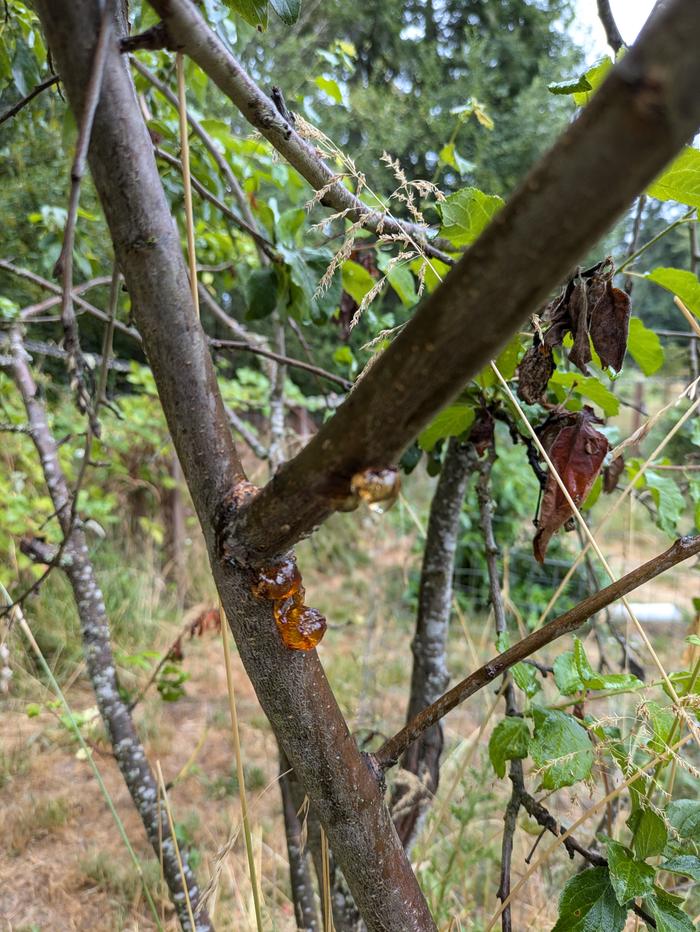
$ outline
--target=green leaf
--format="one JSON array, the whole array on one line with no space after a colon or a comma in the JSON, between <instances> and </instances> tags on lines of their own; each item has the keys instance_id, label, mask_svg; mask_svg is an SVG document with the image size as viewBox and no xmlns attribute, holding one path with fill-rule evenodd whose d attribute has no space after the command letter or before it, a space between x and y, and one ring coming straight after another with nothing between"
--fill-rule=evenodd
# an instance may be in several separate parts
<instances>
[{"instance_id":1,"label":"green leaf","mask_svg":"<svg viewBox=\"0 0 700 932\"><path fill-rule=\"evenodd\" d=\"M444 145L439 154L439 158L442 163L448 165L456 170L462 177L475 169L475 164L469 160L465 159L458 153L454 142Z\"/></svg>"},{"instance_id":2,"label":"green leaf","mask_svg":"<svg viewBox=\"0 0 700 932\"><path fill-rule=\"evenodd\" d=\"M584 89L573 93L574 100L577 106L583 106L588 103L590 99L603 82L608 73L612 67L613 63L609 56L596 63L585 73L584 77L590 89Z\"/></svg>"},{"instance_id":3,"label":"green leaf","mask_svg":"<svg viewBox=\"0 0 700 932\"><path fill-rule=\"evenodd\" d=\"M343 289L359 304L375 283L374 279L364 266L352 260L348 260L342 264L341 272Z\"/></svg>"},{"instance_id":4,"label":"green leaf","mask_svg":"<svg viewBox=\"0 0 700 932\"><path fill-rule=\"evenodd\" d=\"M40 715L42 710L40 705L35 703L31 703L27 705L25 710L28 717L32 718L36 717Z\"/></svg>"},{"instance_id":5,"label":"green leaf","mask_svg":"<svg viewBox=\"0 0 700 932\"><path fill-rule=\"evenodd\" d=\"M541 688L536 669L530 665L523 663L517 663L510 669L515 683L529 698L534 697Z\"/></svg>"},{"instance_id":6,"label":"green leaf","mask_svg":"<svg viewBox=\"0 0 700 932\"><path fill-rule=\"evenodd\" d=\"M647 192L650 196L664 201L673 200L694 207L700 208L700 151L691 147L686 147L664 172L650 185Z\"/></svg>"},{"instance_id":7,"label":"green leaf","mask_svg":"<svg viewBox=\"0 0 700 932\"><path fill-rule=\"evenodd\" d=\"M656 753L662 753L667 749L670 738L675 726L675 716L670 706L663 706L650 699L645 706L649 725L652 731L653 735L648 744L649 748Z\"/></svg>"},{"instance_id":8,"label":"green leaf","mask_svg":"<svg viewBox=\"0 0 700 932\"><path fill-rule=\"evenodd\" d=\"M658 335L644 325L640 318L630 317L627 349L645 376L650 376L660 369L664 362L665 354Z\"/></svg>"},{"instance_id":9,"label":"green leaf","mask_svg":"<svg viewBox=\"0 0 700 932\"><path fill-rule=\"evenodd\" d=\"M451 436L459 436L469 429L474 421L475 413L473 408L466 404L458 403L443 409L419 436L418 441L419 445L424 451L429 452L433 449L438 440Z\"/></svg>"},{"instance_id":10,"label":"green leaf","mask_svg":"<svg viewBox=\"0 0 700 932\"><path fill-rule=\"evenodd\" d=\"M661 854L665 847L668 834L664 820L656 813L651 810L636 810L627 822L633 830L633 846L636 857L641 860Z\"/></svg>"},{"instance_id":11,"label":"green leaf","mask_svg":"<svg viewBox=\"0 0 700 932\"><path fill-rule=\"evenodd\" d=\"M246 283L245 292L247 305L246 320L258 320L268 316L276 309L278 297L278 284L276 270L271 266L257 269L252 271Z\"/></svg>"},{"instance_id":12,"label":"green leaf","mask_svg":"<svg viewBox=\"0 0 700 932\"><path fill-rule=\"evenodd\" d=\"M292 208L285 211L281 214L275 224L277 233L278 241L286 246L291 247L295 247L298 234L303 225L308 212L303 208Z\"/></svg>"},{"instance_id":13,"label":"green leaf","mask_svg":"<svg viewBox=\"0 0 700 932\"><path fill-rule=\"evenodd\" d=\"M695 926L690 917L677 906L667 898L659 895L652 895L645 900L645 904L656 921L656 932L695 932Z\"/></svg>"},{"instance_id":14,"label":"green leaf","mask_svg":"<svg viewBox=\"0 0 700 932\"><path fill-rule=\"evenodd\" d=\"M516 759L523 759L527 757L530 738L530 732L527 724L521 717L509 716L499 722L492 732L488 749L491 762L497 775L502 779L506 774L506 761Z\"/></svg>"},{"instance_id":15,"label":"green leaf","mask_svg":"<svg viewBox=\"0 0 700 932\"><path fill-rule=\"evenodd\" d=\"M270 4L275 12L286 25L293 25L297 20L299 16L301 7L301 0L270 0Z\"/></svg>"},{"instance_id":16,"label":"green leaf","mask_svg":"<svg viewBox=\"0 0 700 932\"><path fill-rule=\"evenodd\" d=\"M550 385L558 385L593 402L600 407L606 416L613 416L619 413L619 399L594 376L585 376L572 372L565 372L555 371L550 380Z\"/></svg>"},{"instance_id":17,"label":"green leaf","mask_svg":"<svg viewBox=\"0 0 700 932\"><path fill-rule=\"evenodd\" d=\"M579 77L566 80L559 82L553 82L547 85L547 90L551 93L557 95L568 95L587 92L593 89L584 74Z\"/></svg>"},{"instance_id":18,"label":"green leaf","mask_svg":"<svg viewBox=\"0 0 700 932\"><path fill-rule=\"evenodd\" d=\"M395 265L388 270L386 276L391 286L397 294L405 307L412 307L417 303L418 297L413 277L407 266Z\"/></svg>"},{"instance_id":19,"label":"green leaf","mask_svg":"<svg viewBox=\"0 0 700 932\"><path fill-rule=\"evenodd\" d=\"M553 665L555 683L560 693L564 696L570 696L584 691L584 685L579 672L574 655L573 651L566 651L556 658Z\"/></svg>"},{"instance_id":20,"label":"green leaf","mask_svg":"<svg viewBox=\"0 0 700 932\"><path fill-rule=\"evenodd\" d=\"M590 740L586 731L573 716L558 710L549 710L533 705L533 717L535 724L534 740L531 745L531 755L536 765L543 770L542 779L542 787L546 789L557 789L586 779L590 774L594 760L594 756Z\"/></svg>"},{"instance_id":21,"label":"green leaf","mask_svg":"<svg viewBox=\"0 0 700 932\"><path fill-rule=\"evenodd\" d=\"M268 22L268 0L227 0L229 6L245 20L250 25L257 28L266 29Z\"/></svg>"},{"instance_id":22,"label":"green leaf","mask_svg":"<svg viewBox=\"0 0 700 932\"><path fill-rule=\"evenodd\" d=\"M646 278L678 296L686 307L693 312L696 316L700 317L700 282L695 274L689 271L672 268L659 267L646 274Z\"/></svg>"},{"instance_id":23,"label":"green leaf","mask_svg":"<svg viewBox=\"0 0 700 932\"><path fill-rule=\"evenodd\" d=\"M344 105L345 101L340 86L336 80L322 76L318 76L314 78L314 84L321 90L337 103Z\"/></svg>"},{"instance_id":24,"label":"green leaf","mask_svg":"<svg viewBox=\"0 0 700 932\"><path fill-rule=\"evenodd\" d=\"M465 187L448 196L439 206L442 219L441 235L447 238L456 246L466 246L472 243L486 227L494 215L504 204L503 200L495 195L488 195L474 187Z\"/></svg>"},{"instance_id":25,"label":"green leaf","mask_svg":"<svg viewBox=\"0 0 700 932\"><path fill-rule=\"evenodd\" d=\"M648 470L645 474L646 487L650 490L657 509L657 522L662 531L671 536L675 536L677 524L685 508L685 500L675 480L669 476L662 475L652 470Z\"/></svg>"},{"instance_id":26,"label":"green leaf","mask_svg":"<svg viewBox=\"0 0 700 932\"><path fill-rule=\"evenodd\" d=\"M573 661L583 688L589 690L614 690L623 691L641 687L645 685L634 675L625 673L617 674L602 674L594 671L587 657L583 643L579 638L575 636L574 641Z\"/></svg>"},{"instance_id":27,"label":"green leaf","mask_svg":"<svg viewBox=\"0 0 700 932\"><path fill-rule=\"evenodd\" d=\"M666 811L666 818L672 829L669 833L665 854L669 856L685 854L700 855L700 800L684 798L672 801Z\"/></svg>"},{"instance_id":28,"label":"green leaf","mask_svg":"<svg viewBox=\"0 0 700 932\"><path fill-rule=\"evenodd\" d=\"M627 910L618 904L606 867L594 867L574 876L566 884L562 892L559 903L559 918L552 932L622 932L626 922Z\"/></svg>"},{"instance_id":29,"label":"green leaf","mask_svg":"<svg viewBox=\"0 0 700 932\"><path fill-rule=\"evenodd\" d=\"M700 858L693 855L679 855L659 865L659 869L689 877L700 883Z\"/></svg>"},{"instance_id":30,"label":"green leaf","mask_svg":"<svg viewBox=\"0 0 700 932\"><path fill-rule=\"evenodd\" d=\"M608 866L610 880L618 902L621 906L638 897L643 897L652 893L655 874L655 869L640 860L636 860L629 849L615 841L609 840L607 844Z\"/></svg>"}]
</instances>

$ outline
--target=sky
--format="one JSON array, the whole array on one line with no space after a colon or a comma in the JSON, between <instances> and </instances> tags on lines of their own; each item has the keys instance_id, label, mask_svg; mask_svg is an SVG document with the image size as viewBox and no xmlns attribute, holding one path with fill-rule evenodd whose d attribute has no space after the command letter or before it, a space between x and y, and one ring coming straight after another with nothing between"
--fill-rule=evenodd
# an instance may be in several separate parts
<instances>
[{"instance_id":1,"label":"sky","mask_svg":"<svg viewBox=\"0 0 700 932\"><path fill-rule=\"evenodd\" d=\"M619 30L626 43L631 44L644 24L656 0L611 0L611 8ZM601 54L607 51L605 35L597 15L597 0L577 0L577 24L584 36L589 36L591 44L590 51Z\"/></svg>"}]
</instances>

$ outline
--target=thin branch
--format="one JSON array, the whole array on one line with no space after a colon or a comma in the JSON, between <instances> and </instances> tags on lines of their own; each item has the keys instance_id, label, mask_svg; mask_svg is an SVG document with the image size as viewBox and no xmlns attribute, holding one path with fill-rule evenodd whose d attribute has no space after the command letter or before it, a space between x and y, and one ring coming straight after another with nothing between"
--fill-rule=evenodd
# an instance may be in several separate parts
<instances>
[{"instance_id":1,"label":"thin branch","mask_svg":"<svg viewBox=\"0 0 700 932\"><path fill-rule=\"evenodd\" d=\"M394 765L410 744L451 710L517 663L566 634L578 629L593 615L630 592L674 566L700 553L700 536L679 538L671 547L600 591L583 600L570 610L529 635L472 673L417 716L379 749L375 756L378 765L384 770Z\"/></svg>"},{"instance_id":2,"label":"thin branch","mask_svg":"<svg viewBox=\"0 0 700 932\"><path fill-rule=\"evenodd\" d=\"M109 44L113 30L113 13L110 3L106 3L103 11L90 74L86 90L85 105L80 123L74 158L71 170L71 187L62 248L54 268L54 275L62 281L61 319L64 331L64 345L68 355L68 369L76 391L79 409L88 415L93 433L99 437L99 425L93 411L89 392L85 382L85 365L81 350L77 323L72 299L73 277L73 257L76 225L81 183L86 169L87 155L95 114L101 94L102 82Z\"/></svg>"},{"instance_id":3,"label":"thin branch","mask_svg":"<svg viewBox=\"0 0 700 932\"><path fill-rule=\"evenodd\" d=\"M624 41L618 29L611 9L609 0L597 0L598 16L603 26L608 44L616 55L625 45Z\"/></svg>"},{"instance_id":4,"label":"thin branch","mask_svg":"<svg viewBox=\"0 0 700 932\"><path fill-rule=\"evenodd\" d=\"M451 265L453 260L429 241L430 229L419 225L400 221L385 213L371 209L341 184L334 173L318 156L315 149L298 134L293 126L279 111L273 102L254 82L207 24L195 6L186 0L152 0L151 4L162 18L170 39L179 51L185 51L233 102L247 121L258 130L315 189L323 192L322 203L346 214L349 221L362 223L365 228L385 234L417 239L426 255Z\"/></svg>"},{"instance_id":5,"label":"thin branch","mask_svg":"<svg viewBox=\"0 0 700 932\"><path fill-rule=\"evenodd\" d=\"M230 407L226 406L225 410L232 427L237 432L252 451L260 460L267 460L269 456L268 450L248 427L243 419Z\"/></svg>"},{"instance_id":6,"label":"thin branch","mask_svg":"<svg viewBox=\"0 0 700 932\"><path fill-rule=\"evenodd\" d=\"M31 91L12 106L0 116L0 125L5 123L23 109L33 99L46 89L58 83L60 79L58 75L52 75L34 87Z\"/></svg>"},{"instance_id":7,"label":"thin branch","mask_svg":"<svg viewBox=\"0 0 700 932\"><path fill-rule=\"evenodd\" d=\"M613 69L595 96L531 173L445 280L424 302L335 414L301 452L281 468L269 484L222 529L222 543L233 558L250 563L262 562L284 552L309 533L347 500L353 475L364 469L391 466L434 414L457 394L458 390L496 355L510 334L547 299L551 288L566 277L570 269L693 134L700 120L700 57L693 52L700 39L700 7L695 0L675 0L641 35L636 44ZM203 66L215 80L226 73L207 60ZM605 197L582 198L582 191L604 191ZM180 11L183 0L170 0L168 9ZM187 4L187 22L196 17L194 6ZM188 38L178 30L177 39L187 46ZM271 116L274 126L279 126L280 116ZM552 224L552 215L566 221Z\"/></svg>"},{"instance_id":8,"label":"thin branch","mask_svg":"<svg viewBox=\"0 0 700 932\"><path fill-rule=\"evenodd\" d=\"M8 260L0 259L0 269L31 282L39 287L56 295L62 296L62 289L53 283L31 271L18 266ZM83 290L83 286L79 285L72 289L72 297L75 304L91 315L108 324L109 315L89 302L78 296L78 292ZM140 343L141 337L137 330L115 320L115 329ZM24 310L29 310L32 306Z\"/></svg>"},{"instance_id":9,"label":"thin branch","mask_svg":"<svg viewBox=\"0 0 700 932\"><path fill-rule=\"evenodd\" d=\"M279 261L279 256L275 249L274 245L213 194L190 173L192 187L198 192L198 194L214 206L239 229L251 237L254 241L272 261ZM182 164L180 160L159 147L155 146L154 151L159 158L182 173Z\"/></svg>"},{"instance_id":10,"label":"thin branch","mask_svg":"<svg viewBox=\"0 0 700 932\"><path fill-rule=\"evenodd\" d=\"M237 350L261 356L290 367L307 371L336 384L348 392L352 387L353 383L346 379L312 364L277 353L259 346L255 346L243 341L237 341L210 339L209 344L212 348L224 350Z\"/></svg>"},{"instance_id":11,"label":"thin branch","mask_svg":"<svg viewBox=\"0 0 700 932\"><path fill-rule=\"evenodd\" d=\"M646 195L642 193L637 200L636 210L630 239L630 243L627 252L627 258L634 256L638 249L642 223L643 214L647 199ZM626 275L624 282L624 289L628 295L631 295L634 283L632 276ZM602 2L607 2L607 0L602 0Z\"/></svg>"}]
</instances>

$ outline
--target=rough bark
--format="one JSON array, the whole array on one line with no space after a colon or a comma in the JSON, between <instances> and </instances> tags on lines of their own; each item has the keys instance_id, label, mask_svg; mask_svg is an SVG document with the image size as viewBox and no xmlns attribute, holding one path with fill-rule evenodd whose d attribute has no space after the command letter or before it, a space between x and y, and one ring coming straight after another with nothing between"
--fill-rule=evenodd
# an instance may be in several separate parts
<instances>
[{"instance_id":1,"label":"rough bark","mask_svg":"<svg viewBox=\"0 0 700 932\"><path fill-rule=\"evenodd\" d=\"M407 722L433 702L446 690L449 680L446 657L447 638L452 603L454 563L462 504L470 470L469 447L455 438L450 438L441 473L432 499L422 562L415 633L412 643L413 663ZM394 794L392 804L397 831L408 850L419 829L422 818L439 784L440 760L444 741L442 726L439 722L424 732L402 757L400 767L416 775L421 785L421 792L416 794L413 784L403 784ZM405 801L412 797L412 804L405 812Z\"/></svg>"},{"instance_id":2,"label":"rough bark","mask_svg":"<svg viewBox=\"0 0 700 932\"><path fill-rule=\"evenodd\" d=\"M221 560L214 531L233 485L245 478L231 438L204 334L195 316L179 239L160 183L147 130L143 122L125 63L114 47L107 58L101 101L96 113L89 162L134 310L134 317L153 372L168 424L204 533L219 594L241 656L266 715L319 816L332 849L370 930L406 932L436 928L385 806L380 781L354 743L315 653L291 652L280 642L269 603L255 599L251 592L252 576L246 569ZM85 81L98 23L96 6L86 0L38 0L36 5L71 106L80 115Z\"/></svg>"},{"instance_id":3,"label":"rough bark","mask_svg":"<svg viewBox=\"0 0 700 932\"><path fill-rule=\"evenodd\" d=\"M159 811L157 784L146 758L127 704L121 697L110 639L110 628L103 597L89 555L84 532L78 523L72 521L72 497L58 458L58 448L49 427L44 407L37 397L37 389L27 365L27 357L19 332L12 333L13 373L27 413L31 437L39 455L45 480L62 530L68 539L60 564L69 580L77 607L88 675L93 686L100 714L111 743L116 761L157 857L162 859L164 877L183 930L192 930L188 914L184 882L194 912L198 907L199 889L187 862L186 853L182 850L183 870L181 874L166 812ZM205 932L214 928L203 909L195 919L197 932Z\"/></svg>"}]
</instances>

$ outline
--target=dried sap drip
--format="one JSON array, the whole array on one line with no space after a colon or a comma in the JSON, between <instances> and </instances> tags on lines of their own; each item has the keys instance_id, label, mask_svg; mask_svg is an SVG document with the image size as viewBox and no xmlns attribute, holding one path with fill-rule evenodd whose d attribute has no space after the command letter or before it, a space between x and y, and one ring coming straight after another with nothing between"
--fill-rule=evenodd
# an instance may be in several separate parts
<instances>
[{"instance_id":1,"label":"dried sap drip","mask_svg":"<svg viewBox=\"0 0 700 932\"><path fill-rule=\"evenodd\" d=\"M326 621L322 614L315 609L307 607L304 603L305 592L295 558L291 554L275 563L258 571L257 580L250 589L256 598L272 601L275 620L283 642L288 648L296 650L311 650L321 641L326 629Z\"/></svg>"},{"instance_id":2,"label":"dried sap drip","mask_svg":"<svg viewBox=\"0 0 700 932\"><path fill-rule=\"evenodd\" d=\"M279 600L287 598L299 590L301 583L301 576L293 556L287 556L277 563L263 569L259 572L258 581L252 588L253 595L258 598L262 598L270 600Z\"/></svg>"},{"instance_id":3,"label":"dried sap drip","mask_svg":"<svg viewBox=\"0 0 700 932\"><path fill-rule=\"evenodd\" d=\"M401 486L401 481L397 469L393 467L376 469L372 468L356 473L351 480L351 490L354 495L367 504L371 510L381 514L389 510L398 498Z\"/></svg>"},{"instance_id":4,"label":"dried sap drip","mask_svg":"<svg viewBox=\"0 0 700 932\"><path fill-rule=\"evenodd\" d=\"M304 605L305 590L302 585L293 595L286 599L275 601L274 606L274 614L277 626L283 642L288 648L298 650L310 650L317 646L326 631L326 621L323 615L317 610Z\"/></svg>"}]
</instances>

